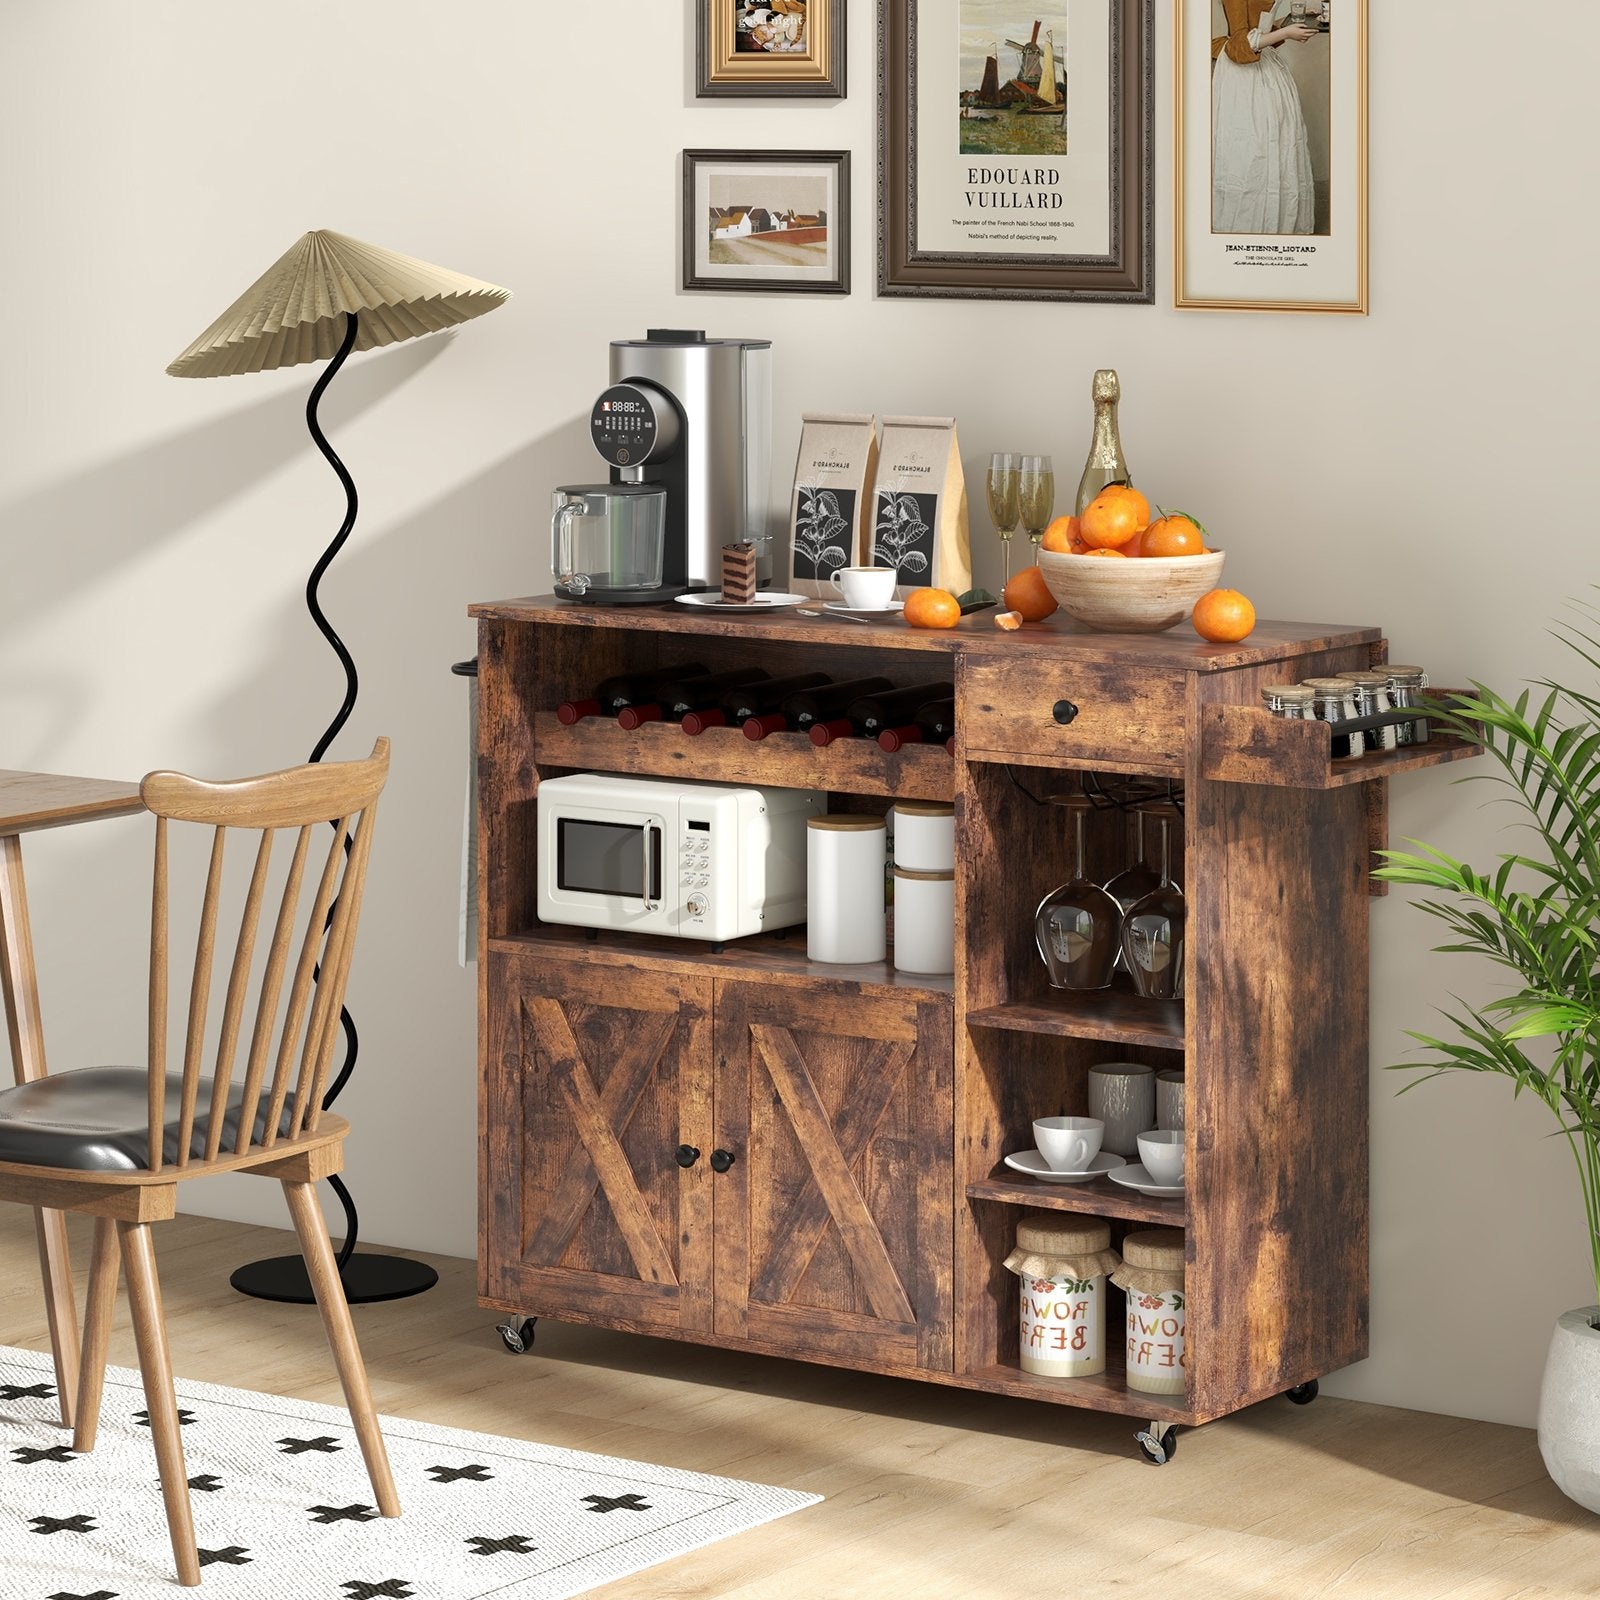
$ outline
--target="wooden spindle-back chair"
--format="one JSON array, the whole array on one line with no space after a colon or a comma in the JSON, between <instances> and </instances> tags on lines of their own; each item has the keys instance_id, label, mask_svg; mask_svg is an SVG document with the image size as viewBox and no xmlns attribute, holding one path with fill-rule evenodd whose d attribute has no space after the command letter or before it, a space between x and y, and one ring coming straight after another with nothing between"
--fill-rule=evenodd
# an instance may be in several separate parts
<instances>
[{"instance_id":1,"label":"wooden spindle-back chair","mask_svg":"<svg viewBox=\"0 0 1600 1600\"><path fill-rule=\"evenodd\" d=\"M353 1327L313 1185L341 1168L347 1121L322 1109L356 937L378 798L388 775L388 741L380 738L365 761L298 767L234 782L209 782L166 771L146 776L140 794L156 819L146 1068L92 1067L48 1076L0 1093L0 1198L96 1216L73 1447L93 1449L120 1257L126 1277L150 1422L180 1583L198 1585L200 1574L150 1226L175 1215L177 1184L217 1172L242 1171L277 1178L283 1187L381 1514L398 1515L398 1504ZM174 822L213 829L188 991L181 1057L169 1051L169 1009L182 1001L181 953L170 948L168 826ZM228 838L252 830L259 833L221 1006L214 1053L207 1050ZM258 959L271 866L280 835L293 833L290 858L262 958Z\"/></svg>"}]
</instances>

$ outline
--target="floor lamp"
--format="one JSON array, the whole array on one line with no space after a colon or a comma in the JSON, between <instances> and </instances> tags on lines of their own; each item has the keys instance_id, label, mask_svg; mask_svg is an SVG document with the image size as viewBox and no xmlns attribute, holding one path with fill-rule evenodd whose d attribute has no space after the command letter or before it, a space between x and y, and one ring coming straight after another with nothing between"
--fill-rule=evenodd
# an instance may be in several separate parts
<instances>
[{"instance_id":1,"label":"floor lamp","mask_svg":"<svg viewBox=\"0 0 1600 1600\"><path fill-rule=\"evenodd\" d=\"M348 506L341 526L311 570L306 589L306 608L345 671L346 689L343 703L307 758L319 762L351 714L359 689L354 659L323 613L317 597L320 580L352 531L359 505L354 482L319 427L317 411L323 393L352 350L379 347L452 327L504 304L509 291L324 229L307 233L166 369L179 378L224 376L328 360L309 396L306 415L311 437L345 488ZM358 1303L397 1299L431 1288L438 1276L429 1266L402 1256L357 1254L358 1216L347 1186L336 1176L328 1179L346 1214L345 1240L337 1259L348 1301ZM314 1298L300 1255L251 1262L232 1273L232 1287L256 1298L310 1304ZM345 1057L323 1100L325 1109L337 1099L355 1067L359 1041L349 1009L342 1010Z\"/></svg>"}]
</instances>

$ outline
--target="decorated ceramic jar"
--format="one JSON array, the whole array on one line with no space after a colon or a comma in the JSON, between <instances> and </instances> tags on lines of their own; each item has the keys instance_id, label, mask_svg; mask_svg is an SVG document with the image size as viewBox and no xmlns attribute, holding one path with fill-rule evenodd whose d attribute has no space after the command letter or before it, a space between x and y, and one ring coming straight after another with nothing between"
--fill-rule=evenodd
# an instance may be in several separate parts
<instances>
[{"instance_id":1,"label":"decorated ceramic jar","mask_svg":"<svg viewBox=\"0 0 1600 1600\"><path fill-rule=\"evenodd\" d=\"M1105 1277L1121 1262L1110 1246L1110 1227L1104 1220L1061 1212L1025 1213L1017 1224L1016 1246L1004 1263L1020 1280L1020 1366L1024 1372L1049 1376L1088 1376L1105 1371Z\"/></svg>"},{"instance_id":2,"label":"decorated ceramic jar","mask_svg":"<svg viewBox=\"0 0 1600 1600\"><path fill-rule=\"evenodd\" d=\"M1184 1234L1180 1229L1162 1228L1130 1232L1123 1241L1121 1266L1112 1273L1112 1281L1126 1292L1126 1382L1128 1389L1161 1394L1182 1394L1186 1389L1185 1354Z\"/></svg>"}]
</instances>

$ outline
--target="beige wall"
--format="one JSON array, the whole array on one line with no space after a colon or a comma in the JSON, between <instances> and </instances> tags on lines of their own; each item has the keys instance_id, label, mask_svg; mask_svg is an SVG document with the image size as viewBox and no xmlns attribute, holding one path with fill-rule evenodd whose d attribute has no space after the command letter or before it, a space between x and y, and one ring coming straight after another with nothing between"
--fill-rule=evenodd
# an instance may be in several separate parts
<instances>
[{"instance_id":1,"label":"beige wall","mask_svg":"<svg viewBox=\"0 0 1600 1600\"><path fill-rule=\"evenodd\" d=\"M1545 624L1595 573L1586 501L1594 434L1592 220L1572 204L1592 166L1581 74L1596 42L1587 10L1560 51L1508 51L1490 29L1440 28L1426 6L1378 6L1372 63L1372 317L1181 315L1170 310L1171 23L1157 5L1157 307L881 302L873 298L874 6L850 7L851 97L842 104L695 103L687 5L677 0L608 33L612 8L466 0L446 14L412 0L283 0L271 11L192 0L61 0L0 8L6 342L0 409L0 765L129 774L163 763L224 775L300 759L339 701L338 670L301 609L305 572L339 520L342 497L302 432L309 370L203 383L167 379L164 364L307 227L330 226L512 287L511 305L456 335L356 359L327 399L323 418L364 490L361 524L323 591L363 670L363 697L341 753L391 732L396 755L352 994L364 1041L350 1167L375 1241L473 1251L474 989L454 959L465 693L447 666L474 649L466 602L541 586L548 487L591 471L582 418L604 377L606 340L665 322L775 340L775 456L785 477L805 408L956 413L970 475L991 448L1051 449L1068 485L1086 447L1090 372L1109 363L1123 375L1122 437L1140 482L1205 518L1263 615L1377 623L1445 683L1476 675L1505 685L1562 666ZM1576 1183L1539 1110L1490 1082L1448 1081L1396 1100L1388 1063L1451 987L1485 994L1480 973L1423 953L1430 925L1398 897L1373 904L1373 1357L1328 1388L1402 1405L1529 1422L1551 1318L1592 1296ZM676 293L678 151L684 147L847 147L855 153L855 294L843 300ZM59 1066L136 1050L147 837L136 823L39 837L29 848L50 1045ZM1476 796L1436 773L1394 785L1393 828L1484 855L1498 839ZM239 1184L216 1207L247 1218L275 1216L276 1197ZM1496 115L1462 110L1469 83L1494 83ZM998 563L979 514L978 576L994 581Z\"/></svg>"}]
</instances>

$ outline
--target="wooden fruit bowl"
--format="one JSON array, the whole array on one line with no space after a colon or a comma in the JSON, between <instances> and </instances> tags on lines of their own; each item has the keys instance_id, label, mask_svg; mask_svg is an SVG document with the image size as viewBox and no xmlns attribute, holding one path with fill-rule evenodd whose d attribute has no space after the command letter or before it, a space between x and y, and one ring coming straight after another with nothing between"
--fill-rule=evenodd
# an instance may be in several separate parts
<instances>
[{"instance_id":1,"label":"wooden fruit bowl","mask_svg":"<svg viewBox=\"0 0 1600 1600\"><path fill-rule=\"evenodd\" d=\"M1219 584L1226 553L1217 549L1198 556L1114 559L1039 550L1037 559L1046 585L1066 613L1090 629L1112 632L1150 632L1167 630L1185 619L1198 599Z\"/></svg>"}]
</instances>

